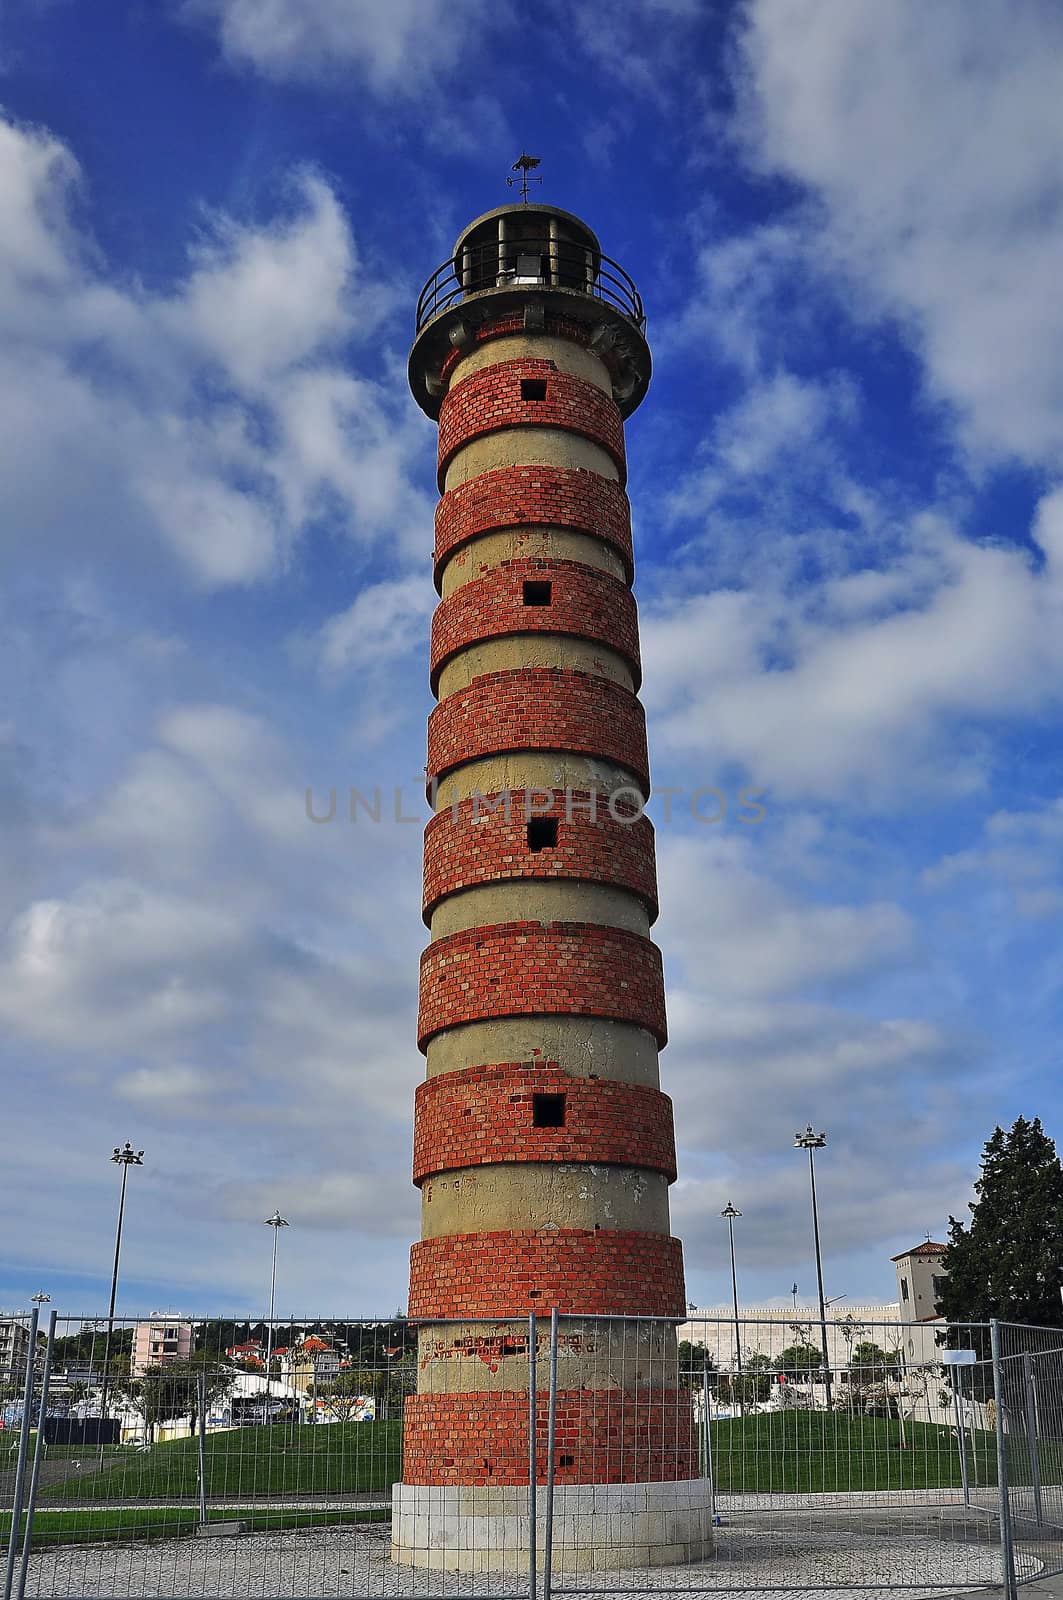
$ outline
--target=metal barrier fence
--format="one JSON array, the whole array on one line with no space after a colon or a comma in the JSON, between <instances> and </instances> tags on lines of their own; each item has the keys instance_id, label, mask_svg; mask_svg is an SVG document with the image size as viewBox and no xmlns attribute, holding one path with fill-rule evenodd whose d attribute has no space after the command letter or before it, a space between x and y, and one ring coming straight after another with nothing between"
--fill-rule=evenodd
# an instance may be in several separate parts
<instances>
[{"instance_id":1,"label":"metal barrier fence","mask_svg":"<svg viewBox=\"0 0 1063 1600\"><path fill-rule=\"evenodd\" d=\"M5 1600L31 1595L373 1595L427 1600L454 1595L537 1600L602 1593L727 1594L742 1592L1001 1589L1011 1598L1031 1578L1063 1572L1063 1329L877 1322L788 1312L758 1320L699 1317L680 1327L654 1319L557 1316L420 1328L404 1319L255 1322L163 1316L133 1321L51 1317L46 1329L35 1311L20 1320L0 1374L0 1544ZM403 1405L417 1393L408 1421L404 1462Z\"/></svg>"}]
</instances>

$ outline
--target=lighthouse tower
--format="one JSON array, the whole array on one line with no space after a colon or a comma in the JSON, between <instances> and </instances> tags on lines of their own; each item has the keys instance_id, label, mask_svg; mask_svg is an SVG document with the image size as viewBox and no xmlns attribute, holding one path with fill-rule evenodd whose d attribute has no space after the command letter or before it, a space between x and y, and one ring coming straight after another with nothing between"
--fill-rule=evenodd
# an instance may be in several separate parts
<instances>
[{"instance_id":1,"label":"lighthouse tower","mask_svg":"<svg viewBox=\"0 0 1063 1600\"><path fill-rule=\"evenodd\" d=\"M434 815L425 829L424 914L432 938L422 960L418 1038L428 1066L416 1100L414 1179L422 1194L422 1239L412 1250L409 1317L420 1320L418 1393L406 1402L403 1482L395 1487L392 1552L397 1561L458 1571L520 1570L528 1560L529 1312L563 1314L557 1361L554 1504L568 1565L584 1569L694 1559L712 1548L708 1484L700 1477L689 1402L677 1385L674 1325L686 1315L681 1246L670 1234L668 1190L676 1175L671 1101L659 1090L658 1051L667 1042L661 957L649 934L658 910L653 829L641 806L649 792L623 424L645 395L651 364L640 295L582 220L552 206L525 203L498 208L470 224L422 293L408 374L415 399L438 424L438 488L434 561L439 601L432 626L428 780ZM545 1394L537 1407L538 1481L548 1473Z\"/></svg>"}]
</instances>

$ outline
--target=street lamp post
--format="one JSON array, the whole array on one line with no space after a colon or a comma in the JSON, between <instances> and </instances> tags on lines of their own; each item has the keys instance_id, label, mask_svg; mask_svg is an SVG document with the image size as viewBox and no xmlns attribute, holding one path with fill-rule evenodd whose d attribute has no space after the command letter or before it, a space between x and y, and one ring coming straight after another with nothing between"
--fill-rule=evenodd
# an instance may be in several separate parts
<instances>
[{"instance_id":1,"label":"street lamp post","mask_svg":"<svg viewBox=\"0 0 1063 1600\"><path fill-rule=\"evenodd\" d=\"M117 1289L127 1181L130 1166L143 1164L144 1150L134 1151L128 1140L123 1148L114 1147L111 1161L122 1166L122 1176L106 1336L101 1393L101 1457L103 1445L102 1432L107 1416L110 1350L113 1328Z\"/></svg>"},{"instance_id":2,"label":"street lamp post","mask_svg":"<svg viewBox=\"0 0 1063 1600\"><path fill-rule=\"evenodd\" d=\"M744 1416L744 1397L742 1379L742 1366L740 1340L740 1331L733 1225L735 1219L741 1217L742 1213L729 1200L727 1206L721 1211L721 1215L728 1223L733 1300L736 1366L738 1381L740 1413Z\"/></svg>"},{"instance_id":3,"label":"street lamp post","mask_svg":"<svg viewBox=\"0 0 1063 1600\"><path fill-rule=\"evenodd\" d=\"M826 1145L826 1135L822 1132L815 1132L810 1122L803 1133L795 1133L793 1147L807 1149L809 1158L810 1182L820 1317L821 1344L824 1366L824 1381L826 1406L829 1411L832 1404L832 1393L826 1325L826 1309L823 1280L822 1262L814 1163L814 1151Z\"/></svg>"},{"instance_id":4,"label":"street lamp post","mask_svg":"<svg viewBox=\"0 0 1063 1600\"><path fill-rule=\"evenodd\" d=\"M279 1210L275 1210L274 1214L269 1218L264 1220L264 1225L270 1226L273 1230L272 1266L268 1329L267 1330L267 1359L266 1366L267 1388L267 1412L269 1408L271 1392L271 1368L273 1337L273 1321L274 1317L278 1238L280 1228L289 1226L289 1222L280 1215Z\"/></svg>"}]
</instances>

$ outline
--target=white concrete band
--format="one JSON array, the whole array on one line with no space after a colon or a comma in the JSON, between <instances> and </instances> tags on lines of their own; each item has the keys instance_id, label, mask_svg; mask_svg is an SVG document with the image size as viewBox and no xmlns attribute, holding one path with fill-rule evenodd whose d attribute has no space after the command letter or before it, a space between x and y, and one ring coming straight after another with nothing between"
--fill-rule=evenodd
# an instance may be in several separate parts
<instances>
[{"instance_id":1,"label":"white concrete band","mask_svg":"<svg viewBox=\"0 0 1063 1600\"><path fill-rule=\"evenodd\" d=\"M710 1557L713 1546L711 1485L705 1478L660 1483L559 1485L554 1490L553 1569L555 1579L574 1573L614 1571L692 1562ZM399 1564L439 1571L464 1573L527 1572L529 1559L528 1490L520 1487L397 1485L393 1489L392 1526L392 1559ZM541 1567L547 1490L537 1489L538 1556Z\"/></svg>"}]
</instances>

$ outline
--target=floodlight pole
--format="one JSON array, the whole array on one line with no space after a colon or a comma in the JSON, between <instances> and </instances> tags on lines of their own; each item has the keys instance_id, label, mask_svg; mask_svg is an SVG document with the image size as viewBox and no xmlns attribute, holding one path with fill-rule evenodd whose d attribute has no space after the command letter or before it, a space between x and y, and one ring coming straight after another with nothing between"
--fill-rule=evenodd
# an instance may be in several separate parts
<instances>
[{"instance_id":1,"label":"floodlight pole","mask_svg":"<svg viewBox=\"0 0 1063 1600\"><path fill-rule=\"evenodd\" d=\"M267 1332L267 1358L266 1367L267 1389L267 1411L268 1413L271 1393L271 1368L277 1261L278 1239L280 1228L289 1226L289 1222L280 1215L279 1210L275 1210L274 1214L269 1219L264 1219L264 1225L270 1226L273 1230L272 1264L268 1327Z\"/></svg>"},{"instance_id":2,"label":"floodlight pole","mask_svg":"<svg viewBox=\"0 0 1063 1600\"><path fill-rule=\"evenodd\" d=\"M728 1223L732 1283L736 1365L738 1381L740 1414L744 1417L745 1410L740 1339L740 1329L733 1223L735 1219L741 1217L742 1213L729 1200L727 1206L721 1211L721 1215Z\"/></svg>"},{"instance_id":3,"label":"floodlight pole","mask_svg":"<svg viewBox=\"0 0 1063 1600\"><path fill-rule=\"evenodd\" d=\"M815 1132L810 1122L803 1133L796 1133L794 1137L794 1147L807 1149L809 1158L810 1183L820 1318L821 1344L824 1366L824 1381L826 1408L830 1411L832 1404L832 1390L827 1335L826 1316L818 1210L814 1163L814 1151L826 1145L826 1135L822 1132Z\"/></svg>"},{"instance_id":4,"label":"floodlight pole","mask_svg":"<svg viewBox=\"0 0 1063 1600\"><path fill-rule=\"evenodd\" d=\"M134 1151L128 1140L123 1148L114 1147L111 1162L121 1166L122 1174L106 1336L101 1391L101 1424L106 1424L110 1354L116 1299L128 1172L131 1165L143 1165L144 1150ZM102 1456L103 1442L102 1437L99 1442ZM105 1429L101 1425L101 1435Z\"/></svg>"}]
</instances>

